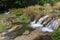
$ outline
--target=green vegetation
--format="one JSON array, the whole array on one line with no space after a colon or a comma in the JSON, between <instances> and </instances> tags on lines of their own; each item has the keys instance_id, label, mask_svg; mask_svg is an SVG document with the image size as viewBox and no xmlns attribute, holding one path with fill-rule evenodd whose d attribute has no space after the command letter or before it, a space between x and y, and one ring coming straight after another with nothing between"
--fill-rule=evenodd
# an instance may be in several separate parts
<instances>
[{"instance_id":1,"label":"green vegetation","mask_svg":"<svg viewBox=\"0 0 60 40\"><path fill-rule=\"evenodd\" d=\"M16 22L25 23L29 23L30 21L30 19L28 15L27 15L24 14L20 16L13 21Z\"/></svg>"},{"instance_id":2,"label":"green vegetation","mask_svg":"<svg viewBox=\"0 0 60 40\"><path fill-rule=\"evenodd\" d=\"M53 31L55 32L52 32L51 36L52 40L60 40L60 28L57 29Z\"/></svg>"},{"instance_id":3,"label":"green vegetation","mask_svg":"<svg viewBox=\"0 0 60 40\"><path fill-rule=\"evenodd\" d=\"M22 14L22 8L17 8L19 9L15 9L11 11L11 14L16 14L14 15L18 14Z\"/></svg>"},{"instance_id":4,"label":"green vegetation","mask_svg":"<svg viewBox=\"0 0 60 40\"><path fill-rule=\"evenodd\" d=\"M0 25L0 32L5 28L1 23Z\"/></svg>"},{"instance_id":5,"label":"green vegetation","mask_svg":"<svg viewBox=\"0 0 60 40\"><path fill-rule=\"evenodd\" d=\"M18 9L14 9L13 12L12 10L10 14L1 14L0 16L0 20L7 20L7 18L12 17L18 17L14 19L12 19L14 23L19 22L24 24L28 24L30 21L30 17L28 15L24 14L21 13L22 9L20 8ZM9 24L6 22L2 23L4 24L0 24L0 32L4 30L6 28L6 24L7 25ZM9 25L10 27L10 24Z\"/></svg>"},{"instance_id":6,"label":"green vegetation","mask_svg":"<svg viewBox=\"0 0 60 40\"><path fill-rule=\"evenodd\" d=\"M55 3L60 1L60 0L1 0L0 3L6 6L7 8L12 7L25 7L31 5L39 4L42 5L46 3L54 4Z\"/></svg>"},{"instance_id":7,"label":"green vegetation","mask_svg":"<svg viewBox=\"0 0 60 40\"><path fill-rule=\"evenodd\" d=\"M0 22L0 32L6 31L4 30L8 27L9 27L11 26L3 23L2 25Z\"/></svg>"}]
</instances>

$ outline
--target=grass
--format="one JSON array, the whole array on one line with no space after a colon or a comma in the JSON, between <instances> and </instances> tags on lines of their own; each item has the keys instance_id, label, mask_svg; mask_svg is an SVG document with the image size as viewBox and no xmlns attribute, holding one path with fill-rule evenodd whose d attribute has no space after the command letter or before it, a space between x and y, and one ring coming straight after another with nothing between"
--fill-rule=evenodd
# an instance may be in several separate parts
<instances>
[{"instance_id":1,"label":"grass","mask_svg":"<svg viewBox=\"0 0 60 40\"><path fill-rule=\"evenodd\" d=\"M5 28L7 26L5 26L1 24L0 25L0 32L2 32Z\"/></svg>"}]
</instances>

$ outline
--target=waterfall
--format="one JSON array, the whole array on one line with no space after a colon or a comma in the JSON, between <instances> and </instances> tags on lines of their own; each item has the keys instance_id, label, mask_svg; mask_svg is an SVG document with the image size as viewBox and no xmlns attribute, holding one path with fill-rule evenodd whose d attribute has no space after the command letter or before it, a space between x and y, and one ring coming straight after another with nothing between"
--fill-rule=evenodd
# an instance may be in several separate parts
<instances>
[{"instance_id":1,"label":"waterfall","mask_svg":"<svg viewBox=\"0 0 60 40\"><path fill-rule=\"evenodd\" d=\"M52 28L52 24L54 20L54 19L50 21L46 26L47 27L43 27L41 30L44 32L52 32L53 31Z\"/></svg>"},{"instance_id":2,"label":"waterfall","mask_svg":"<svg viewBox=\"0 0 60 40\"><path fill-rule=\"evenodd\" d=\"M54 19L48 23L47 26L42 28L42 31L45 32L53 32L53 29L57 29L59 27L60 23L59 24L60 20L60 19L56 19L55 21Z\"/></svg>"},{"instance_id":3,"label":"waterfall","mask_svg":"<svg viewBox=\"0 0 60 40\"><path fill-rule=\"evenodd\" d=\"M45 19L49 17L48 15L45 16L39 19L39 21L37 23L41 24Z\"/></svg>"},{"instance_id":4,"label":"waterfall","mask_svg":"<svg viewBox=\"0 0 60 40\"><path fill-rule=\"evenodd\" d=\"M48 15L42 17L36 22L38 23L34 23L37 21L35 20L32 22L31 22L29 26L33 28L39 28L41 31L46 32L53 32L53 30L58 28L60 24L60 19L53 19L55 18L51 19L51 21L45 26L43 26L43 24L44 20L48 18L50 16Z\"/></svg>"},{"instance_id":5,"label":"waterfall","mask_svg":"<svg viewBox=\"0 0 60 40\"><path fill-rule=\"evenodd\" d=\"M43 24L40 24L49 16L47 15L43 17L39 19L40 20L36 23L35 24L36 20L34 20L34 21L30 23L30 27L35 28L39 28L37 27L42 28L43 26Z\"/></svg>"},{"instance_id":6,"label":"waterfall","mask_svg":"<svg viewBox=\"0 0 60 40\"><path fill-rule=\"evenodd\" d=\"M53 22L52 27L53 25L52 29L57 29L59 27L60 23L60 19L57 19Z\"/></svg>"}]
</instances>

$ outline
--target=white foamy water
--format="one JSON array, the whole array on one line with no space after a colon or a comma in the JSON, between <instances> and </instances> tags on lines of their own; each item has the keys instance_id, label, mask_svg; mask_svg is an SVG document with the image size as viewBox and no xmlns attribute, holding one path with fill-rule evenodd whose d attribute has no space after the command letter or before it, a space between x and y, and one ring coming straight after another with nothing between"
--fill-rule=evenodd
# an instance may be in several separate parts
<instances>
[{"instance_id":1,"label":"white foamy water","mask_svg":"<svg viewBox=\"0 0 60 40\"><path fill-rule=\"evenodd\" d=\"M43 25L38 23L34 23L37 21L35 19L34 21L30 23L30 27L35 28L42 27Z\"/></svg>"},{"instance_id":2,"label":"white foamy water","mask_svg":"<svg viewBox=\"0 0 60 40\"><path fill-rule=\"evenodd\" d=\"M35 20L32 22L31 22L29 26L33 28L39 28L41 31L46 32L53 32L53 30L58 28L60 24L60 19L54 19L54 18L44 27L42 22L50 16L47 15L39 19L37 23L34 23L37 21ZM41 25L41 23L42 23L42 24Z\"/></svg>"},{"instance_id":3,"label":"white foamy water","mask_svg":"<svg viewBox=\"0 0 60 40\"><path fill-rule=\"evenodd\" d=\"M48 16L48 15L45 16L39 19L40 20L36 23L35 24L36 20L34 20L34 21L30 23L30 27L35 28L40 27L40 28L44 26L41 24Z\"/></svg>"},{"instance_id":4,"label":"white foamy water","mask_svg":"<svg viewBox=\"0 0 60 40\"><path fill-rule=\"evenodd\" d=\"M53 30L46 27L43 27L41 30L41 31L46 32L53 32Z\"/></svg>"},{"instance_id":5,"label":"white foamy water","mask_svg":"<svg viewBox=\"0 0 60 40\"><path fill-rule=\"evenodd\" d=\"M47 17L50 17L47 15L39 19L37 23L41 24Z\"/></svg>"}]
</instances>

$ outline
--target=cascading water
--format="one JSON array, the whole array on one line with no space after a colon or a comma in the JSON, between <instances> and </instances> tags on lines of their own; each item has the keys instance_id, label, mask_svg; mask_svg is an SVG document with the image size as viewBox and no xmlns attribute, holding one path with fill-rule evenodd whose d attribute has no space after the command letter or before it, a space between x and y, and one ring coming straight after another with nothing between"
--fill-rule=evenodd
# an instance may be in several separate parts
<instances>
[{"instance_id":1,"label":"cascading water","mask_svg":"<svg viewBox=\"0 0 60 40\"><path fill-rule=\"evenodd\" d=\"M60 23L60 19L54 19L54 18L45 26L44 27L42 22L50 16L48 15L45 16L39 19L37 23L34 23L37 21L35 20L32 22L31 22L29 26L33 28L39 28L41 31L46 32L53 32L53 30L58 28L60 24L59 21Z\"/></svg>"},{"instance_id":2,"label":"cascading water","mask_svg":"<svg viewBox=\"0 0 60 40\"><path fill-rule=\"evenodd\" d=\"M44 32L48 32L46 31L51 32L53 31L51 25L52 27L52 24L54 20L54 19L50 21L46 26L45 28L44 26L41 30Z\"/></svg>"},{"instance_id":3,"label":"cascading water","mask_svg":"<svg viewBox=\"0 0 60 40\"><path fill-rule=\"evenodd\" d=\"M55 21L54 19L48 23L47 26L42 28L43 33L44 32L49 31L47 32L52 32L54 30L52 29L57 29L59 27L60 23L59 24L60 20L60 19L56 19Z\"/></svg>"},{"instance_id":4,"label":"cascading water","mask_svg":"<svg viewBox=\"0 0 60 40\"><path fill-rule=\"evenodd\" d=\"M36 20L34 20L34 21L30 23L30 27L35 28L39 27L42 28L43 26L41 23L49 16L47 15L43 17L39 19L40 20L36 23L35 24Z\"/></svg>"}]
</instances>

